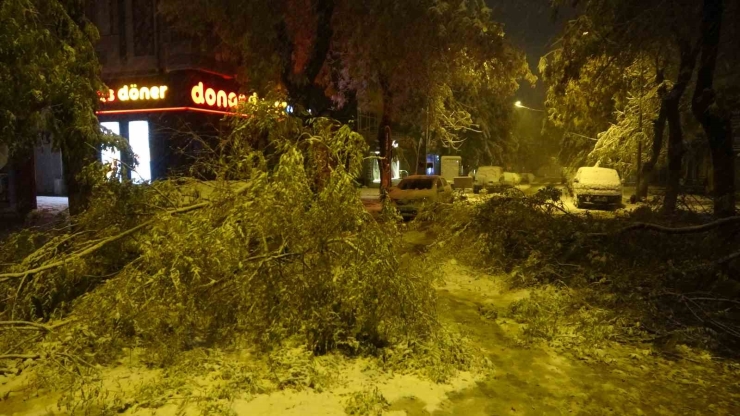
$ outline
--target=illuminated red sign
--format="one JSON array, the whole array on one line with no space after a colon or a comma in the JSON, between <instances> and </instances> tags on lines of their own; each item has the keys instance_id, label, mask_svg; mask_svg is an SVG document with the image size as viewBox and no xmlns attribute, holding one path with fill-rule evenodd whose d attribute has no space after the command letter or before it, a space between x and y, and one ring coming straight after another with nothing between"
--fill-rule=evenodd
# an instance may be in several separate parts
<instances>
[{"instance_id":1,"label":"illuminated red sign","mask_svg":"<svg viewBox=\"0 0 740 416\"><path fill-rule=\"evenodd\" d=\"M193 111L211 114L233 114L241 102L257 102L256 95L249 96L239 93L238 85L227 77L205 72L201 70L183 70L165 74L161 74L144 77L113 80L111 88L99 93L101 104L101 108L97 111L98 115L174 111Z\"/></svg>"},{"instance_id":2,"label":"illuminated red sign","mask_svg":"<svg viewBox=\"0 0 740 416\"><path fill-rule=\"evenodd\" d=\"M194 104L227 109L228 108L236 107L239 102L246 101L246 96L242 94L238 94L234 92L227 92L223 90L216 90L204 86L203 82L200 82L191 89L191 98Z\"/></svg>"},{"instance_id":3,"label":"illuminated red sign","mask_svg":"<svg viewBox=\"0 0 740 416\"><path fill-rule=\"evenodd\" d=\"M165 99L168 90L168 86L163 85L147 87L138 87L137 84L132 84L128 85L125 85L116 91L110 88L107 96L101 96L101 102L113 102L117 100L124 102L129 101L134 101L161 100Z\"/></svg>"}]
</instances>

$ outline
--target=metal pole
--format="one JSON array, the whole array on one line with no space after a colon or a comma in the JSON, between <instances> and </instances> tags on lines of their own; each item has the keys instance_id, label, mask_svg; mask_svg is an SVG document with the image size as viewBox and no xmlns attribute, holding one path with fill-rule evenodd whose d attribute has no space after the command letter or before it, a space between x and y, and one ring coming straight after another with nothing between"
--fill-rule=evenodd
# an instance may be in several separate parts
<instances>
[{"instance_id":1,"label":"metal pole","mask_svg":"<svg viewBox=\"0 0 740 416\"><path fill-rule=\"evenodd\" d=\"M641 189L642 173L642 127L643 121L642 102L644 93L643 92L644 83L643 76L643 70L642 61L640 61L641 72L640 81L640 96L639 105L638 128L638 132L637 161L637 185L636 194L638 201L642 197L640 189Z\"/></svg>"},{"instance_id":2,"label":"metal pole","mask_svg":"<svg viewBox=\"0 0 740 416\"><path fill-rule=\"evenodd\" d=\"M429 102L427 106L425 137L424 144L423 164L424 168L422 174L427 174L428 158L429 137L430 133L429 131L430 123L430 115L429 113L430 109Z\"/></svg>"}]
</instances>

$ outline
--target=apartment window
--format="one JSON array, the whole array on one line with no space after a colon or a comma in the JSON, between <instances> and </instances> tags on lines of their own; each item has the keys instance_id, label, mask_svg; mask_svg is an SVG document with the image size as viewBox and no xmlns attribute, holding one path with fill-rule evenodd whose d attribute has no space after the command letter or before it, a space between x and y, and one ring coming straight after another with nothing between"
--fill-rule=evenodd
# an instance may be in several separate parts
<instances>
[{"instance_id":1,"label":"apartment window","mask_svg":"<svg viewBox=\"0 0 740 416\"><path fill-rule=\"evenodd\" d=\"M109 34L112 35L119 35L119 14L122 13L119 4L122 1L116 0L107 0L107 11L108 15L104 17L108 20Z\"/></svg>"},{"instance_id":2,"label":"apartment window","mask_svg":"<svg viewBox=\"0 0 740 416\"><path fill-rule=\"evenodd\" d=\"M111 0L116 2L116 7L115 11L111 16L111 21L117 23L112 28L115 34L119 35L119 58L125 62L128 55L128 51L126 25L126 0Z\"/></svg>"},{"instance_id":3,"label":"apartment window","mask_svg":"<svg viewBox=\"0 0 740 416\"><path fill-rule=\"evenodd\" d=\"M154 2L151 0L132 0L132 8L134 56L150 56L155 54L155 18Z\"/></svg>"}]
</instances>

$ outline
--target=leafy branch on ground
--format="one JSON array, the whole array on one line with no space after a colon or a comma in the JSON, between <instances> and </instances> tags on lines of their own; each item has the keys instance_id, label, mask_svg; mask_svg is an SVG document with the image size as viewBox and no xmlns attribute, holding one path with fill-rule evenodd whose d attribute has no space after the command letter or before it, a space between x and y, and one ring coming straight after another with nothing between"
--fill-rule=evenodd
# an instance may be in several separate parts
<instances>
[{"instance_id":1,"label":"leafy branch on ground","mask_svg":"<svg viewBox=\"0 0 740 416\"><path fill-rule=\"evenodd\" d=\"M523 334L527 339L544 339L555 345L578 345L597 350L602 342L652 342L659 347L683 343L733 355L740 344L740 274L740 216L713 221L705 216L688 213L671 217L662 216L647 206L609 218L563 213L559 190L547 186L530 197L516 191L494 195L477 205L461 202L434 212L431 228L447 251L454 250L457 259L493 272L508 274L510 286L531 288L531 296L512 305L508 315L526 324Z\"/></svg>"},{"instance_id":2,"label":"leafy branch on ground","mask_svg":"<svg viewBox=\"0 0 740 416\"><path fill-rule=\"evenodd\" d=\"M84 176L94 192L89 209L66 224L43 233L27 230L10 236L0 249L0 318L0 348L7 353L3 363L15 361L8 354L41 354L45 357L69 356L64 362L52 362L65 374L83 360L92 366L112 364L126 350L141 350L142 362L153 368L173 366L183 354L198 348L230 348L249 344L259 355L279 353L289 339L310 356L336 351L348 354L375 354L399 344L429 345L440 330L436 319L433 260L398 256L400 234L394 221L376 221L364 210L355 185L366 149L364 139L348 127L329 119L299 120L261 103L245 108L256 117L235 117L232 133L204 146L207 150L192 170L194 177L173 178L143 185L112 179L106 166L91 165ZM79 374L56 386L74 385L78 394L64 403L67 408L97 406L80 402L93 388L100 396L107 390L93 386L95 377ZM321 384L311 372L290 371L276 383L281 387ZM23 343L16 342L31 329L34 336ZM448 371L445 356L436 362Z\"/></svg>"}]
</instances>

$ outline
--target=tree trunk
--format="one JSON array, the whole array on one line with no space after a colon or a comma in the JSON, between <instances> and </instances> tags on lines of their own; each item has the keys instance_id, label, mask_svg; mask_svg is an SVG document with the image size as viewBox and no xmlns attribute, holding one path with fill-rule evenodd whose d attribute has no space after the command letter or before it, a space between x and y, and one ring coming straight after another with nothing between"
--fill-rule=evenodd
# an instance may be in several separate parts
<instances>
[{"instance_id":1,"label":"tree trunk","mask_svg":"<svg viewBox=\"0 0 740 416\"><path fill-rule=\"evenodd\" d=\"M391 169L392 147L391 129L392 111L393 113L392 93L386 77L380 74L380 84L382 96L382 116L378 128L378 135L377 139L380 147L380 158L379 162L380 172L380 192L381 198L385 198L386 193L391 186Z\"/></svg>"},{"instance_id":2,"label":"tree trunk","mask_svg":"<svg viewBox=\"0 0 740 416\"><path fill-rule=\"evenodd\" d=\"M669 129L668 146L668 177L663 208L664 213L671 214L675 212L680 186L680 181L682 165L682 160L684 152L682 131L679 106L679 100L675 99L664 101L663 105L666 107L667 119Z\"/></svg>"},{"instance_id":3,"label":"tree trunk","mask_svg":"<svg viewBox=\"0 0 740 416\"><path fill-rule=\"evenodd\" d=\"M666 116L669 129L668 150L668 178L663 209L664 214L671 214L675 212L680 185L683 151L683 139L679 106L682 96L690 81L696 61L698 48L691 46L686 40L679 40L680 60L679 71L676 83L664 99L661 105L666 107Z\"/></svg>"},{"instance_id":4,"label":"tree trunk","mask_svg":"<svg viewBox=\"0 0 740 416\"><path fill-rule=\"evenodd\" d=\"M416 144L416 160L414 173L418 175L424 174L426 164L426 160L425 153L426 149L424 141L425 141L425 138L421 137Z\"/></svg>"},{"instance_id":5,"label":"tree trunk","mask_svg":"<svg viewBox=\"0 0 740 416\"><path fill-rule=\"evenodd\" d=\"M82 172L83 168L87 166L95 161L96 152L91 148L89 148L84 145L71 147L67 146L63 143L61 148L63 167L63 174L68 193L69 215L76 215L82 212L87 208L92 191L91 187L80 181L78 177ZM67 142L73 139L68 139Z\"/></svg>"},{"instance_id":6,"label":"tree trunk","mask_svg":"<svg viewBox=\"0 0 740 416\"><path fill-rule=\"evenodd\" d=\"M653 139L650 159L642 165L642 175L637 194L639 198L647 198L649 184L652 178L653 172L659 158L662 148L664 131L667 119L667 108L665 101L661 100L661 105L657 119L653 123L653 130L654 134ZM662 70L657 73L656 80L656 84L662 84L664 79ZM662 99L664 95L664 88L660 87L660 95Z\"/></svg>"},{"instance_id":7,"label":"tree trunk","mask_svg":"<svg viewBox=\"0 0 740 416\"><path fill-rule=\"evenodd\" d=\"M384 109L378 133L378 141L380 148L380 157L379 161L380 169L380 180L381 196L385 195L392 184L391 177L391 171L392 145L390 121L390 115L388 111Z\"/></svg>"},{"instance_id":8,"label":"tree trunk","mask_svg":"<svg viewBox=\"0 0 740 416\"><path fill-rule=\"evenodd\" d=\"M734 158L732 146L732 133L729 117L718 106L713 89L713 79L719 45L723 7L722 0L704 0L703 5L701 57L694 94L692 100L692 111L695 117L701 124L709 142L713 168L713 184L714 212L716 216L725 217L734 215L735 210L734 179Z\"/></svg>"},{"instance_id":9,"label":"tree trunk","mask_svg":"<svg viewBox=\"0 0 740 416\"><path fill-rule=\"evenodd\" d=\"M294 74L294 59L295 45L292 39L285 21L281 21L277 27L279 41L281 45L279 52L282 62L281 80L293 105L301 107L305 110L313 110L311 115L316 116L325 114L332 103L329 97L325 95L324 88L316 84L316 79L324 65L329 54L333 33L333 29L330 23L334 14L335 4L334 0L317 0L315 11L317 15L317 22L314 40L309 58L301 74Z\"/></svg>"}]
</instances>

